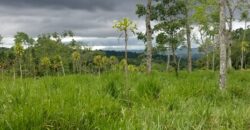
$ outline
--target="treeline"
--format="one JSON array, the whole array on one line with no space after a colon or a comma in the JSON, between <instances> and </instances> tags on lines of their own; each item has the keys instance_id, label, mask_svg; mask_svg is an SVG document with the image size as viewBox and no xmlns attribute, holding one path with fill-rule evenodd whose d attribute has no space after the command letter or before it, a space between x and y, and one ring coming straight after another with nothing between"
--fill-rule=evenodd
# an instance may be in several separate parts
<instances>
[{"instance_id":1,"label":"treeline","mask_svg":"<svg viewBox=\"0 0 250 130\"><path fill-rule=\"evenodd\" d=\"M116 71L120 70L124 70L125 65L124 56L124 52L108 51L100 51L92 50L80 42L73 40L68 43L63 43L61 38L69 36L65 34L59 36L59 33L39 35L37 40L35 40L23 32L20 32L15 35L15 45L11 48L0 48L0 67L2 75L6 74L23 77L41 76L50 75L62 75L76 73L99 73L112 70ZM250 41L250 29L245 30L243 29L238 29L233 32L232 57L232 64L234 69L241 69L242 39L245 33L246 37L243 48L244 56L244 63L243 68L250 68L250 46L247 45ZM204 53L203 46L200 46L199 51L203 54L200 59L194 61L193 68L196 69L202 69L219 70L219 52L218 45L214 51L209 47L208 54ZM128 67L129 71L135 71L146 72L146 53L140 53L128 52ZM155 48L153 52L153 70L167 71L166 67L167 55L162 53L162 50ZM178 62L178 69L186 69L187 57L183 58L177 56ZM171 64L169 71L173 70ZM173 59L172 54L169 60Z\"/></svg>"},{"instance_id":2,"label":"treeline","mask_svg":"<svg viewBox=\"0 0 250 130\"><path fill-rule=\"evenodd\" d=\"M106 56L105 52L101 51L93 51L89 48L85 46L80 42L73 40L67 44L62 42L62 38L67 37L73 37L73 33L69 30L68 34L64 32L61 36L59 33L45 34L38 36L37 40L35 40L26 34L27 33L19 32L15 35L15 45L11 48L0 48L0 67L2 75L7 74L11 75L15 78L17 75L21 77L41 76L48 75L62 75L76 73L99 73L104 71L113 70L124 70L124 61L121 56L119 59L115 56ZM140 64L134 65L130 64L128 68L130 72L131 71L142 71L146 67Z\"/></svg>"}]
</instances>

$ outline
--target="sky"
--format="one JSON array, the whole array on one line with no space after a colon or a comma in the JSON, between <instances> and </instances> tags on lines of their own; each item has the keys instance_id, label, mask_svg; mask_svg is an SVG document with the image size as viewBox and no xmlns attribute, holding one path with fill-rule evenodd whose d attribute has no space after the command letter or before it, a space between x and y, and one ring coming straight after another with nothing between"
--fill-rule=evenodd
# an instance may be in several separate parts
<instances>
[{"instance_id":1,"label":"sky","mask_svg":"<svg viewBox=\"0 0 250 130\"><path fill-rule=\"evenodd\" d=\"M17 32L25 32L33 37L43 33L62 32L65 30L71 30L76 34L76 39L81 40L89 44L90 44L98 49L98 47L102 49L108 46L108 48L120 48L123 44L122 40L117 38L120 34L112 29L112 25L114 20L120 19L124 17L128 17L135 21L138 27L138 31L145 31L145 26L144 19L140 19L136 16L135 12L137 3L145 3L146 0L0 0L0 34L4 36L3 42L4 42L6 47L13 45L13 36ZM144 49L144 43L140 41L136 40L135 36L130 35L130 49ZM236 22L235 27L242 25ZM70 39L64 39L64 41L68 41Z\"/></svg>"},{"instance_id":2,"label":"sky","mask_svg":"<svg viewBox=\"0 0 250 130\"><path fill-rule=\"evenodd\" d=\"M115 38L121 34L112 29L113 21L125 17L129 17L137 23L139 30L144 30L144 20L138 18L135 14L136 4L142 0L0 0L0 34L6 38L3 41L7 47L12 44L13 36L17 32L25 32L33 37L35 37L41 33L62 32L65 30L72 30L79 39L83 39L88 43L93 43L99 45L107 45L110 40L110 46L115 46L119 38ZM143 45L143 42L137 41L135 37L131 37L131 42L137 42L134 44L139 44Z\"/></svg>"}]
</instances>

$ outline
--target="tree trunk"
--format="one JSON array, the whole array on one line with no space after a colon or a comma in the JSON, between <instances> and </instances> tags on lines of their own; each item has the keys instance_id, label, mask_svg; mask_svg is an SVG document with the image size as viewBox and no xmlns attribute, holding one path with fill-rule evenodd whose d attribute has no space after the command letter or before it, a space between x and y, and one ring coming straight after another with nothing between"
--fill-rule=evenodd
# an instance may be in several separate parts
<instances>
[{"instance_id":1,"label":"tree trunk","mask_svg":"<svg viewBox=\"0 0 250 130\"><path fill-rule=\"evenodd\" d=\"M146 21L146 27L147 43L147 73L150 74L152 70L152 35L151 22L150 24L151 18L151 6L152 0L148 0L147 4L147 8Z\"/></svg>"},{"instance_id":2,"label":"tree trunk","mask_svg":"<svg viewBox=\"0 0 250 130\"><path fill-rule=\"evenodd\" d=\"M226 29L225 24L225 0L220 0L220 24L219 33L220 39L219 37L220 41L220 73L219 86L221 90L224 90L226 87L226 65L227 59L226 61L227 55L227 49L226 49L227 47L225 41L225 33Z\"/></svg>"},{"instance_id":3,"label":"tree trunk","mask_svg":"<svg viewBox=\"0 0 250 130\"><path fill-rule=\"evenodd\" d=\"M228 48L227 46L228 51L226 52L228 52L227 57L227 67L229 70L232 69L232 65L231 54L232 56L231 52L232 40L232 36L231 31L227 32L229 33L228 36Z\"/></svg>"},{"instance_id":4,"label":"tree trunk","mask_svg":"<svg viewBox=\"0 0 250 130\"><path fill-rule=\"evenodd\" d=\"M213 52L212 56L213 54L212 59L212 70L215 71L215 47L213 45L213 50L212 54Z\"/></svg>"},{"instance_id":5,"label":"tree trunk","mask_svg":"<svg viewBox=\"0 0 250 130\"><path fill-rule=\"evenodd\" d=\"M180 71L180 67L181 57L179 57L178 64L178 71Z\"/></svg>"},{"instance_id":6,"label":"tree trunk","mask_svg":"<svg viewBox=\"0 0 250 130\"><path fill-rule=\"evenodd\" d=\"M206 67L208 71L209 69L209 59L208 48L206 48Z\"/></svg>"},{"instance_id":7,"label":"tree trunk","mask_svg":"<svg viewBox=\"0 0 250 130\"><path fill-rule=\"evenodd\" d=\"M64 68L63 63L61 63L61 67L63 75L64 76L65 76L65 72Z\"/></svg>"},{"instance_id":8,"label":"tree trunk","mask_svg":"<svg viewBox=\"0 0 250 130\"><path fill-rule=\"evenodd\" d=\"M101 70L99 66L98 68L98 72L99 78L101 74Z\"/></svg>"},{"instance_id":9,"label":"tree trunk","mask_svg":"<svg viewBox=\"0 0 250 130\"><path fill-rule=\"evenodd\" d=\"M73 68L73 73L77 72L75 70L75 61L73 61L72 66L73 64L72 68L73 66L72 70Z\"/></svg>"},{"instance_id":10,"label":"tree trunk","mask_svg":"<svg viewBox=\"0 0 250 130\"><path fill-rule=\"evenodd\" d=\"M244 68L244 43L246 35L247 23L245 20L245 28L242 41L241 46L241 70L245 69Z\"/></svg>"},{"instance_id":11,"label":"tree trunk","mask_svg":"<svg viewBox=\"0 0 250 130\"><path fill-rule=\"evenodd\" d=\"M19 58L19 66L20 76L21 80L23 77L22 69L21 58Z\"/></svg>"},{"instance_id":12,"label":"tree trunk","mask_svg":"<svg viewBox=\"0 0 250 130\"><path fill-rule=\"evenodd\" d=\"M15 82L16 76L15 65L14 63L13 70L13 79Z\"/></svg>"},{"instance_id":13,"label":"tree trunk","mask_svg":"<svg viewBox=\"0 0 250 130\"><path fill-rule=\"evenodd\" d=\"M233 17L235 9L232 9L231 5L229 1L230 0L226 0L226 4L228 8L229 16L230 16L229 19L229 25L228 36L227 34L228 38L227 51L228 52L227 57L227 67L229 70L232 69L232 64L231 53L232 39L233 41L232 36L232 31L233 21Z\"/></svg>"},{"instance_id":14,"label":"tree trunk","mask_svg":"<svg viewBox=\"0 0 250 130\"><path fill-rule=\"evenodd\" d=\"M242 48L241 53L241 70L245 69L244 68L244 64L243 66L244 62L244 52Z\"/></svg>"},{"instance_id":15,"label":"tree trunk","mask_svg":"<svg viewBox=\"0 0 250 130\"><path fill-rule=\"evenodd\" d=\"M173 63L175 70L176 76L178 76L178 72L177 61L175 52L175 48L172 44L172 49L173 59Z\"/></svg>"},{"instance_id":16,"label":"tree trunk","mask_svg":"<svg viewBox=\"0 0 250 130\"><path fill-rule=\"evenodd\" d=\"M213 40L212 49L212 70L215 71L215 49L216 47L215 36L212 36L212 42Z\"/></svg>"},{"instance_id":17,"label":"tree trunk","mask_svg":"<svg viewBox=\"0 0 250 130\"><path fill-rule=\"evenodd\" d=\"M189 73L192 72L192 57L191 42L191 32L189 20L189 10L188 8L190 7L186 7L186 11L185 13L186 17L185 15L186 19L186 35L187 39L188 53L187 51L188 55L187 53L188 57L188 64L187 68ZM188 5L188 1L190 0L186 0L186 4Z\"/></svg>"},{"instance_id":18,"label":"tree trunk","mask_svg":"<svg viewBox=\"0 0 250 130\"><path fill-rule=\"evenodd\" d=\"M169 71L170 61L170 52L168 47L166 52L167 54L167 68L166 66L167 71Z\"/></svg>"},{"instance_id":19,"label":"tree trunk","mask_svg":"<svg viewBox=\"0 0 250 130\"><path fill-rule=\"evenodd\" d=\"M127 78L128 72L128 58L127 49L128 41L128 37L127 30L125 30L125 75Z\"/></svg>"}]
</instances>

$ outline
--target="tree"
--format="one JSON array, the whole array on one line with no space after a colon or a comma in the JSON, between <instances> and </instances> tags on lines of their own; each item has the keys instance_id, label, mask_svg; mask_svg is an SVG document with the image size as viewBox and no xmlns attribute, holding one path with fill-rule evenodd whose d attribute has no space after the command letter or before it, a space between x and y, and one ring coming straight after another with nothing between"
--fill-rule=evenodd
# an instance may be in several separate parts
<instances>
[{"instance_id":1,"label":"tree","mask_svg":"<svg viewBox=\"0 0 250 130\"><path fill-rule=\"evenodd\" d=\"M127 78L128 70L128 57L127 53L128 39L128 34L130 30L134 35L136 28L137 30L136 24L128 18L124 18L122 19L114 22L113 28L118 30L119 32L123 32L125 35L125 60L126 63L125 68L125 74Z\"/></svg>"},{"instance_id":2,"label":"tree","mask_svg":"<svg viewBox=\"0 0 250 130\"><path fill-rule=\"evenodd\" d=\"M175 69L176 74L178 77L178 65L176 55L176 50L179 45L184 41L184 37L183 28L185 24L185 20L183 16L185 12L185 4L183 1L169 0L161 0L156 7L158 19L159 19L159 23L155 26L155 30L160 32L157 37L156 40L158 44L166 44L168 43L170 47L172 52L173 62L173 66Z\"/></svg>"},{"instance_id":3,"label":"tree","mask_svg":"<svg viewBox=\"0 0 250 130\"><path fill-rule=\"evenodd\" d=\"M62 59L60 55L57 55L53 57L52 62L52 68L53 68L56 73L57 71L58 77L59 75L58 70L61 69L63 74L63 76L65 76L65 72L63 63Z\"/></svg>"},{"instance_id":4,"label":"tree","mask_svg":"<svg viewBox=\"0 0 250 130\"><path fill-rule=\"evenodd\" d=\"M200 47L201 51L205 53L206 59L206 68L209 69L209 55L211 52L212 51L214 57L215 51L215 37L218 32L219 15L218 10L218 2L215 1L217 0L205 0L207 1L202 0L198 0L198 1L194 7L193 19L194 19L199 28L199 32L200 40L198 40L201 46ZM214 60L213 59L213 64L214 64ZM213 66L214 69L214 65Z\"/></svg>"},{"instance_id":5,"label":"tree","mask_svg":"<svg viewBox=\"0 0 250 130\"><path fill-rule=\"evenodd\" d=\"M51 62L49 58L47 57L43 57L40 61L40 63L43 69L45 69L46 74L48 77L49 67L51 66Z\"/></svg>"},{"instance_id":6,"label":"tree","mask_svg":"<svg viewBox=\"0 0 250 130\"><path fill-rule=\"evenodd\" d=\"M220 2L220 22L219 33L220 49L220 68L219 85L220 89L223 90L226 88L226 69L227 59L226 61L227 55L227 48L225 40L225 34L226 30L225 23L225 2L227 1L223 0L218 1Z\"/></svg>"},{"instance_id":7,"label":"tree","mask_svg":"<svg viewBox=\"0 0 250 130\"><path fill-rule=\"evenodd\" d=\"M245 58L244 54L247 42L245 41L246 37L247 24L248 20L248 13L249 12L245 11L241 14L241 20L244 21L245 25L244 30L244 32L241 44L241 70L245 69L244 68L244 56Z\"/></svg>"},{"instance_id":8,"label":"tree","mask_svg":"<svg viewBox=\"0 0 250 130\"><path fill-rule=\"evenodd\" d=\"M158 52L162 52L166 54L167 58L166 69L166 71L169 71L170 65L170 52L171 54L170 49L170 45L167 40L167 39L164 34L159 34L156 38L156 42L157 44L156 48Z\"/></svg>"},{"instance_id":9,"label":"tree","mask_svg":"<svg viewBox=\"0 0 250 130\"><path fill-rule=\"evenodd\" d=\"M231 54L232 56L231 51L232 51L231 49L233 40L232 37L233 26L233 22L235 18L235 13L236 11L241 9L242 4L246 4L247 1L243 0L226 0L226 5L228 14L227 19L228 31L227 36L228 40L227 49L227 68L230 69L232 68L232 63Z\"/></svg>"},{"instance_id":10,"label":"tree","mask_svg":"<svg viewBox=\"0 0 250 130\"><path fill-rule=\"evenodd\" d=\"M205 38L207 39L200 38L202 39L202 43L199 48L200 51L203 52L204 52L206 59L206 69L209 70L210 63L208 62L210 61L209 58L209 51L210 53L212 46L213 48L212 42L210 38Z\"/></svg>"},{"instance_id":11,"label":"tree","mask_svg":"<svg viewBox=\"0 0 250 130\"><path fill-rule=\"evenodd\" d=\"M34 44L34 39L33 39L28 36L29 35L23 32L17 32L17 34L13 37L15 37L15 41L16 43L18 42L22 44L22 45L26 45L27 46L26 51L27 52L28 50L28 56L26 55L24 55L24 57L28 57L28 69L31 70L33 69L31 69L32 67L33 57L31 51L33 50L29 47L32 47Z\"/></svg>"},{"instance_id":12,"label":"tree","mask_svg":"<svg viewBox=\"0 0 250 130\"><path fill-rule=\"evenodd\" d=\"M98 68L98 73L100 77L101 69L102 65L103 67L102 56L100 55L96 55L98 56L95 56L93 61L94 63Z\"/></svg>"},{"instance_id":13,"label":"tree","mask_svg":"<svg viewBox=\"0 0 250 130\"><path fill-rule=\"evenodd\" d=\"M7 54L4 50L2 51L0 51L0 66L2 77L1 79L3 79L4 75L4 71L7 66L7 61L9 61Z\"/></svg>"},{"instance_id":14,"label":"tree","mask_svg":"<svg viewBox=\"0 0 250 130\"><path fill-rule=\"evenodd\" d=\"M73 66L73 72L79 72L80 70L80 60L81 56L79 52L78 51L74 51L72 54Z\"/></svg>"},{"instance_id":15,"label":"tree","mask_svg":"<svg viewBox=\"0 0 250 130\"><path fill-rule=\"evenodd\" d=\"M152 13L152 0L147 0L147 4L146 9L143 8L146 8L142 5L137 5L137 13L139 17L144 16L142 15L146 14L146 20L145 18L146 28L146 36L147 48L146 46L147 52L147 72L150 74L152 70L152 34L153 32L151 27Z\"/></svg>"},{"instance_id":16,"label":"tree","mask_svg":"<svg viewBox=\"0 0 250 130\"><path fill-rule=\"evenodd\" d=\"M187 54L188 56L188 63L187 68L189 73L192 72L192 54L191 39L191 34L190 19L190 13L191 9L190 5L191 5L194 3L190 0L185 0L186 4L185 11L186 27L186 38L188 50Z\"/></svg>"},{"instance_id":17,"label":"tree","mask_svg":"<svg viewBox=\"0 0 250 130\"><path fill-rule=\"evenodd\" d=\"M111 66L111 69L114 70L116 69L117 65L119 62L120 61L116 58L118 57L112 56L109 58L109 62Z\"/></svg>"},{"instance_id":18,"label":"tree","mask_svg":"<svg viewBox=\"0 0 250 130\"><path fill-rule=\"evenodd\" d=\"M16 57L16 61L18 61L19 65L20 76L22 80L23 75L22 70L22 57L24 52L24 48L21 42L20 41L16 41L14 48Z\"/></svg>"}]
</instances>

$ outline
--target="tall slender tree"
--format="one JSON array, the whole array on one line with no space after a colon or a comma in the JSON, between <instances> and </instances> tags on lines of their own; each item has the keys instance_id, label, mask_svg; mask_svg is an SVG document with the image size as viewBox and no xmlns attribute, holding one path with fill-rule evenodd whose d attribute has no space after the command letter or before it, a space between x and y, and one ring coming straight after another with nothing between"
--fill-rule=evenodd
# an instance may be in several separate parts
<instances>
[{"instance_id":1,"label":"tall slender tree","mask_svg":"<svg viewBox=\"0 0 250 130\"><path fill-rule=\"evenodd\" d=\"M191 39L191 30L190 25L191 27L190 22L190 12L191 8L190 5L192 4L191 1L192 0L185 0L186 4L185 11L186 27L186 38L188 50L187 52L188 58L188 62L187 69L189 73L192 72L192 54Z\"/></svg>"},{"instance_id":2,"label":"tall slender tree","mask_svg":"<svg viewBox=\"0 0 250 130\"><path fill-rule=\"evenodd\" d=\"M154 28L156 31L160 32L157 36L156 40L161 44L164 43L168 43L168 46L171 48L173 60L172 65L175 69L176 74L178 77L178 66L176 54L176 50L179 45L184 41L184 36L183 31L182 31L185 25L185 19L183 16L185 12L185 5L184 1L168 0L160 0L157 5L156 8L157 15L159 22Z\"/></svg>"},{"instance_id":3,"label":"tall slender tree","mask_svg":"<svg viewBox=\"0 0 250 130\"><path fill-rule=\"evenodd\" d=\"M244 68L244 58L245 56L244 55L246 43L245 38L246 40L246 33L247 27L248 17L248 13L249 12L245 11L243 12L242 12L241 16L241 20L244 21L244 26L245 24L244 29L243 37L241 43L241 70L245 69Z\"/></svg>"},{"instance_id":4,"label":"tall slender tree","mask_svg":"<svg viewBox=\"0 0 250 130\"><path fill-rule=\"evenodd\" d=\"M118 30L119 32L123 32L125 36L124 35L125 41L125 63L126 61L125 66L125 74L127 78L128 70L128 57L127 53L128 39L128 34L130 30L133 34L134 34L137 28L135 23L128 18L124 18L122 19L114 22L113 28Z\"/></svg>"},{"instance_id":5,"label":"tall slender tree","mask_svg":"<svg viewBox=\"0 0 250 130\"><path fill-rule=\"evenodd\" d=\"M220 89L223 90L226 88L226 69L227 59L226 61L227 55L227 48L225 40L226 27L225 24L225 6L226 2L225 0L221 0L219 1L220 7L220 22L219 33L220 49L220 63L219 84Z\"/></svg>"},{"instance_id":6,"label":"tall slender tree","mask_svg":"<svg viewBox=\"0 0 250 130\"><path fill-rule=\"evenodd\" d=\"M235 19L237 19L236 11L237 12L238 12L246 7L247 8L249 8L249 0L226 0L227 14L227 21L226 21L228 26L227 37L228 42L227 47L227 67L228 69L232 69L232 57L231 59L232 52L231 48L232 48L233 39L232 35L233 27L233 23Z\"/></svg>"},{"instance_id":7,"label":"tall slender tree","mask_svg":"<svg viewBox=\"0 0 250 130\"><path fill-rule=\"evenodd\" d=\"M16 56L16 61L14 61L19 63L20 78L22 79L23 75L22 66L22 57L24 52L24 48L22 44L23 43L21 43L17 41L16 42L14 48Z\"/></svg>"},{"instance_id":8,"label":"tall slender tree","mask_svg":"<svg viewBox=\"0 0 250 130\"><path fill-rule=\"evenodd\" d=\"M152 4L153 1L151 0L147 0L147 3L146 7L142 4L137 4L137 9L136 14L140 17L145 15L146 16L145 20L146 26L146 32L145 37L140 37L144 35L140 35L143 33L139 33L138 38L138 39L142 40L148 44L146 44L146 48L147 54L146 52L147 58L147 73L149 73L150 74L152 70L152 37L153 31L151 26L151 22L154 18L155 16L153 12L154 12L154 6Z\"/></svg>"}]
</instances>

